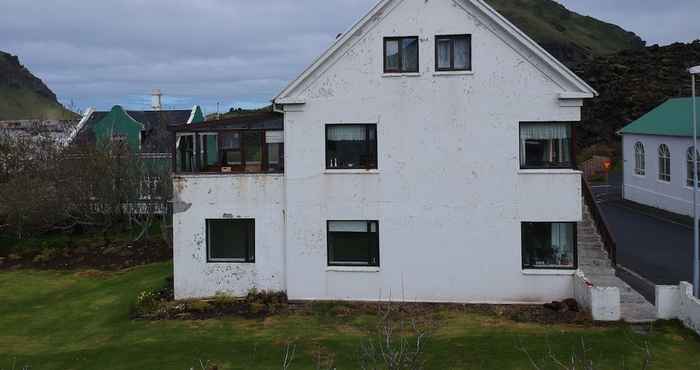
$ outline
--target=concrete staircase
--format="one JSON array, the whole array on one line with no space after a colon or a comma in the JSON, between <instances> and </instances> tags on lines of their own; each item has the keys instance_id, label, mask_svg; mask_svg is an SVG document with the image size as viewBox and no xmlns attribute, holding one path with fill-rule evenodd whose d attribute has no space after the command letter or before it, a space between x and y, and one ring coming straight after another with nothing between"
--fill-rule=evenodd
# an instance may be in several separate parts
<instances>
[{"instance_id":1,"label":"concrete staircase","mask_svg":"<svg viewBox=\"0 0 700 370\"><path fill-rule=\"evenodd\" d=\"M584 201L583 221L578 224L578 256L579 268L584 274L587 280L595 286L604 287L617 287L620 292L620 310L622 320L633 323L651 322L656 320L656 309L645 298L616 276L610 259L604 249L602 240L596 228L587 205Z\"/></svg>"}]
</instances>

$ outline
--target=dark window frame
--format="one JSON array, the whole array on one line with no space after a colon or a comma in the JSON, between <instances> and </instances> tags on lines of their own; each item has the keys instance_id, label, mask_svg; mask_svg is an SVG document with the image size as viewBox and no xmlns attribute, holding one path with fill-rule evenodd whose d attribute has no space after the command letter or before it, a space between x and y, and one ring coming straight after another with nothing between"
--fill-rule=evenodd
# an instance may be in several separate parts
<instances>
[{"instance_id":1,"label":"dark window frame","mask_svg":"<svg viewBox=\"0 0 700 370\"><path fill-rule=\"evenodd\" d=\"M332 267L380 267L380 237L379 220L327 220L326 225L327 256L327 266ZM374 257L376 262L372 263L371 259L367 264L355 263L336 263L332 262L331 241L331 235L330 226L331 222L366 222L367 226L367 230L366 233L375 235L373 248L374 248L371 258ZM376 225L376 232L370 232L372 223Z\"/></svg>"},{"instance_id":2,"label":"dark window frame","mask_svg":"<svg viewBox=\"0 0 700 370\"><path fill-rule=\"evenodd\" d=\"M577 222L569 222L553 221L547 222L523 221L520 226L521 234L520 233L521 245L521 259L521 266L522 270L548 270L569 271L573 271L577 270L579 266L578 255L578 237ZM525 246L524 244L525 224L569 224L573 226L573 267L569 267L561 266L563 267L543 266L532 266L526 265L523 258Z\"/></svg>"},{"instance_id":3,"label":"dark window frame","mask_svg":"<svg viewBox=\"0 0 700 370\"><path fill-rule=\"evenodd\" d=\"M209 218L205 220L206 250L206 259L207 263L255 263L255 219L249 218ZM211 255L211 244L210 221L246 221L251 223L248 226L248 233L246 240L246 257L242 259L214 258Z\"/></svg>"},{"instance_id":4,"label":"dark window frame","mask_svg":"<svg viewBox=\"0 0 700 370\"><path fill-rule=\"evenodd\" d=\"M352 124L325 124L325 148L326 170L346 170L351 169L370 170L374 170L378 169L378 146L379 137L377 124L366 124L368 123ZM331 167L330 163L329 138L329 128L340 126L363 126L365 131L365 149L368 159L368 163L366 166L352 167ZM370 128L374 128L375 137L374 142L370 141Z\"/></svg>"},{"instance_id":5,"label":"dark window frame","mask_svg":"<svg viewBox=\"0 0 700 370\"><path fill-rule=\"evenodd\" d=\"M419 73L420 69L420 41L418 36L393 36L391 37L384 37L383 42L383 69L384 73ZM403 40L407 39L411 39L416 40L417 46L417 53L416 57L417 61L415 70L404 70L403 63L403 47L402 49ZM387 43L391 41L398 41L398 69L389 69L387 66Z\"/></svg>"},{"instance_id":6,"label":"dark window frame","mask_svg":"<svg viewBox=\"0 0 700 370\"><path fill-rule=\"evenodd\" d=\"M572 122L540 122L524 121L518 123L518 149L519 167L521 170L542 169L550 169L554 170L559 169L570 169L575 170L577 161L576 154L576 125ZM555 124L568 125L570 132L570 147L569 149L570 159L569 163L566 163L559 166L549 166L545 165L541 166L530 166L522 163L520 145L522 145L522 133L521 126L524 125L551 124Z\"/></svg>"},{"instance_id":7,"label":"dark window frame","mask_svg":"<svg viewBox=\"0 0 700 370\"><path fill-rule=\"evenodd\" d=\"M440 72L460 71L465 72L472 71L472 34L454 34L452 35L439 35L435 36L435 71ZM455 40L459 39L464 39L467 41L469 50L469 57L466 68L455 68L454 65L455 54L454 53L454 48ZM438 51L439 51L438 47L440 40L450 40L450 67L446 68L439 68Z\"/></svg>"},{"instance_id":8,"label":"dark window frame","mask_svg":"<svg viewBox=\"0 0 700 370\"><path fill-rule=\"evenodd\" d=\"M179 136L193 136L194 143L193 152L194 157L191 170L179 170L178 168L183 167L181 163L177 163L177 156L178 150L174 144L172 149L173 161L172 169L174 174L214 174L226 175L235 174L279 174L284 173L284 143L274 143L280 145L280 155L278 167L282 168L271 172L268 157L268 151L270 143L266 143L266 131L284 131L277 129L216 129L218 130L186 131L179 131L174 134L175 138ZM246 165L245 157L246 153L244 137L246 133L261 133L261 171L245 171ZM202 148L201 137L215 134L217 137L217 151L218 159L217 166L222 167L232 167L231 172L213 171L203 171L204 165L201 160L208 158L209 154L206 147ZM238 150L241 154L241 165L227 165L223 163L225 157L225 153L234 150L228 149L226 150L222 149L223 135L234 132L240 134L240 147ZM175 139L172 143L177 143Z\"/></svg>"}]
</instances>

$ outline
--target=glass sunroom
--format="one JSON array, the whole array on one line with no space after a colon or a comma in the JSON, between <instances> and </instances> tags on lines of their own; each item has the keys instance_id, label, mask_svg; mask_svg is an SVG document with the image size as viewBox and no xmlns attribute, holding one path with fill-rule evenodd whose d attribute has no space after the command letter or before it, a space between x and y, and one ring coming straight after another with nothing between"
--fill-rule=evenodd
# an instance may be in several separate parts
<instances>
[{"instance_id":1,"label":"glass sunroom","mask_svg":"<svg viewBox=\"0 0 700 370\"><path fill-rule=\"evenodd\" d=\"M206 122L195 124L185 124L172 127L174 143L173 148L173 171L177 174L200 173L220 174L241 173L284 173L284 144L283 121L282 115L270 112L265 113Z\"/></svg>"}]
</instances>

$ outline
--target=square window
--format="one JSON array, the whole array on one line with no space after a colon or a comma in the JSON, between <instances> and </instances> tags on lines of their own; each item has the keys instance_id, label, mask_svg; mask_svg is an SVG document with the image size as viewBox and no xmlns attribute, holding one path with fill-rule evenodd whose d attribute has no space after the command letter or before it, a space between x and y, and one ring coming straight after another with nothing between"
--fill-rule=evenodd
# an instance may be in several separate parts
<instances>
[{"instance_id":1,"label":"square window","mask_svg":"<svg viewBox=\"0 0 700 370\"><path fill-rule=\"evenodd\" d=\"M328 221L327 226L328 250L328 266L379 266L379 238L378 221Z\"/></svg>"},{"instance_id":2,"label":"square window","mask_svg":"<svg viewBox=\"0 0 700 370\"><path fill-rule=\"evenodd\" d=\"M419 70L419 41L417 36L409 37L390 37L384 39L384 73L417 73Z\"/></svg>"},{"instance_id":3,"label":"square window","mask_svg":"<svg viewBox=\"0 0 700 370\"><path fill-rule=\"evenodd\" d=\"M571 124L555 123L520 123L520 159L521 169L571 168L573 168L574 164L572 159L573 155L572 128Z\"/></svg>"},{"instance_id":4,"label":"square window","mask_svg":"<svg viewBox=\"0 0 700 370\"><path fill-rule=\"evenodd\" d=\"M254 219L206 219L206 226L207 250L207 258L208 262L254 262L255 238Z\"/></svg>"},{"instance_id":5,"label":"square window","mask_svg":"<svg viewBox=\"0 0 700 370\"><path fill-rule=\"evenodd\" d=\"M436 65L435 67L436 71L469 71L472 69L471 62L471 35L450 35L448 36L436 36Z\"/></svg>"},{"instance_id":6,"label":"square window","mask_svg":"<svg viewBox=\"0 0 700 370\"><path fill-rule=\"evenodd\" d=\"M523 222L521 227L522 231L522 264L524 269L575 269L577 265L576 230L576 223Z\"/></svg>"},{"instance_id":7,"label":"square window","mask_svg":"<svg viewBox=\"0 0 700 370\"><path fill-rule=\"evenodd\" d=\"M376 124L328 124L326 127L326 169L377 169L377 129Z\"/></svg>"}]
</instances>

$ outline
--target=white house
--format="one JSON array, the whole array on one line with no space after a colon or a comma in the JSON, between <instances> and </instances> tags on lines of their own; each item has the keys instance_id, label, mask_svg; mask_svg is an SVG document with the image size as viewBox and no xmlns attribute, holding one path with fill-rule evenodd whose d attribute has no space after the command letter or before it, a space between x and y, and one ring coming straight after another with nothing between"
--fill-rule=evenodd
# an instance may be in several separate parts
<instances>
[{"instance_id":1,"label":"white house","mask_svg":"<svg viewBox=\"0 0 700 370\"><path fill-rule=\"evenodd\" d=\"M693 151L692 98L677 98L669 100L625 127L619 132L623 137L624 180L623 195L625 199L680 214L692 216L693 177Z\"/></svg>"},{"instance_id":2,"label":"white house","mask_svg":"<svg viewBox=\"0 0 700 370\"><path fill-rule=\"evenodd\" d=\"M251 288L285 290L292 300L402 300L440 302L540 302L572 296L577 260L575 225L582 218L581 173L574 170L573 135L584 99L596 96L594 90L481 0L382 0L273 100L279 115L267 113L177 129L178 165L174 177L174 256L176 298L211 296L218 292L241 295ZM178 164L195 163L191 169Z\"/></svg>"}]
</instances>

